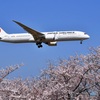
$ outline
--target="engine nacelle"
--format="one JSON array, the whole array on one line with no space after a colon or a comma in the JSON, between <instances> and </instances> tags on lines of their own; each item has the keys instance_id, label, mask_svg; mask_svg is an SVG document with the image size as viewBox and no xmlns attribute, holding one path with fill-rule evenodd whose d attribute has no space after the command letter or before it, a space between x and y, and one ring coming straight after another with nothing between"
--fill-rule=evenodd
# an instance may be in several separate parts
<instances>
[{"instance_id":1,"label":"engine nacelle","mask_svg":"<svg viewBox=\"0 0 100 100\"><path fill-rule=\"evenodd\" d=\"M48 46L57 46L57 42L50 42L46 44L50 45Z\"/></svg>"},{"instance_id":2,"label":"engine nacelle","mask_svg":"<svg viewBox=\"0 0 100 100\"><path fill-rule=\"evenodd\" d=\"M49 35L45 35L45 39L48 40L54 40L55 36L54 38L54 34L47 34Z\"/></svg>"}]
</instances>

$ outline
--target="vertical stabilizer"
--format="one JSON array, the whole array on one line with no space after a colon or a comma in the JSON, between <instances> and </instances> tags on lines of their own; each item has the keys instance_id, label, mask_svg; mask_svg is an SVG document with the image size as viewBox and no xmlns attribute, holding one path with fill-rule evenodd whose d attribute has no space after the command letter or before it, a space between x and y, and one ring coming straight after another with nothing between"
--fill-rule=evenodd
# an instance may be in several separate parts
<instances>
[{"instance_id":1,"label":"vertical stabilizer","mask_svg":"<svg viewBox=\"0 0 100 100\"><path fill-rule=\"evenodd\" d=\"M0 30L0 35L7 35L7 34L1 27Z\"/></svg>"}]
</instances>

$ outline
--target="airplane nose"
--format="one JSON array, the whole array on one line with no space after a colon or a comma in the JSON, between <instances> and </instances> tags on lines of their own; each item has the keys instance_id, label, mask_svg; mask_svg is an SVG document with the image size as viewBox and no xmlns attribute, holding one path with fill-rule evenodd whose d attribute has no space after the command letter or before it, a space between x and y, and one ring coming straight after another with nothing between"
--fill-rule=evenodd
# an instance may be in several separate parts
<instances>
[{"instance_id":1,"label":"airplane nose","mask_svg":"<svg viewBox=\"0 0 100 100\"><path fill-rule=\"evenodd\" d=\"M91 36L87 35L87 39L91 38L89 37Z\"/></svg>"}]
</instances>

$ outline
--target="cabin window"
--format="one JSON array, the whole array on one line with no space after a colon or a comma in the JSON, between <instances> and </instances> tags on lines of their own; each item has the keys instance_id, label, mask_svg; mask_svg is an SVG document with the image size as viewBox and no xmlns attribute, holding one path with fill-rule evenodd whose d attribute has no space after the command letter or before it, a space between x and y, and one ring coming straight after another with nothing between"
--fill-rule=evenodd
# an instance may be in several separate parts
<instances>
[{"instance_id":1,"label":"cabin window","mask_svg":"<svg viewBox=\"0 0 100 100\"><path fill-rule=\"evenodd\" d=\"M69 34L73 34L75 32L66 32Z\"/></svg>"}]
</instances>

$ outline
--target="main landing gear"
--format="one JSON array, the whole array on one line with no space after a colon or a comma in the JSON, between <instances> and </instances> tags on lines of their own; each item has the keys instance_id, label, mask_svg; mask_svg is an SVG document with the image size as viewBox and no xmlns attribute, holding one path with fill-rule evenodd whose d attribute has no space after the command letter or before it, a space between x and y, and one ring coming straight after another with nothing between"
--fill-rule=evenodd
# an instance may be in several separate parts
<instances>
[{"instance_id":1,"label":"main landing gear","mask_svg":"<svg viewBox=\"0 0 100 100\"><path fill-rule=\"evenodd\" d=\"M39 47L37 48L41 48L44 47L40 44L42 43L37 43L35 44Z\"/></svg>"}]
</instances>

